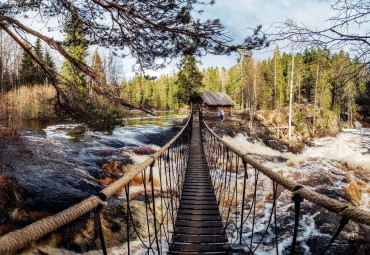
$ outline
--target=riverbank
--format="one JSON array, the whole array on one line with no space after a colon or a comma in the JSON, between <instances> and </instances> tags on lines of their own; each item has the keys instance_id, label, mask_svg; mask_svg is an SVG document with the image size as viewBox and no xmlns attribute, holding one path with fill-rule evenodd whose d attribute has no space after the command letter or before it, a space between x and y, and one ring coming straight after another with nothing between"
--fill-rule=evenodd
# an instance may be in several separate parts
<instances>
[{"instance_id":1,"label":"riverbank","mask_svg":"<svg viewBox=\"0 0 370 255\"><path fill-rule=\"evenodd\" d=\"M288 136L288 122L289 108L287 107L277 110L259 110L255 112L253 123L250 123L250 116L248 112L235 112L232 117L227 117L223 122L219 121L215 118L209 117L205 119L209 125L219 131L219 134L225 134L230 136L234 136L239 133L246 133L250 138L262 140L265 144L274 149L284 152L288 151L295 153L300 153L306 145L309 145L312 139L322 137L331 137L336 136L343 126L344 123L340 121L339 117L333 112L328 111L323 115L313 110L310 106L304 105L295 105L295 110L292 119L292 135L290 140Z\"/></svg>"}]
</instances>

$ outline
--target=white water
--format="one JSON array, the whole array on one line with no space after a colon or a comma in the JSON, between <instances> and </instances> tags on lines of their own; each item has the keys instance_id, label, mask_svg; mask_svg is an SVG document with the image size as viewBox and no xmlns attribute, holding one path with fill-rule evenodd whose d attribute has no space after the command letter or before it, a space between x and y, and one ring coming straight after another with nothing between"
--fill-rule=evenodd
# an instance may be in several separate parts
<instances>
[{"instance_id":1,"label":"white water","mask_svg":"<svg viewBox=\"0 0 370 255\"><path fill-rule=\"evenodd\" d=\"M370 210L370 185L369 181L370 177L370 129L344 130L336 137L327 137L314 140L311 147L306 147L301 154L283 153L268 147L260 141L250 142L250 138L243 135L239 135L233 138L229 137L222 137L242 151L250 153L250 156L256 159L276 172L293 181L323 194L368 211ZM313 254L306 242L308 239L313 237L329 239L334 232L329 230L331 234L323 233L315 225L314 218L327 211L310 211L301 216L299 233L297 241L301 241L301 247L305 254ZM291 192L282 192L277 201L277 218L291 217L290 221L283 223L293 226L292 209ZM265 228L271 209L271 204L266 203L263 197L257 197L264 208L258 217L258 222L255 226L256 232L261 231ZM271 191L271 181L267 178L260 177L259 190L267 193ZM287 234L286 238L279 238L279 254L292 243L292 236ZM275 254L275 248L266 246L257 250L257 254ZM350 237L356 237L358 231L345 230L344 235ZM246 229L251 229L251 222L247 221ZM358 229L355 224L350 223L352 230ZM243 236L246 240L250 237L250 233ZM307 206L312 206L307 202L303 202ZM329 222L328 227L331 227Z\"/></svg>"},{"instance_id":2,"label":"white water","mask_svg":"<svg viewBox=\"0 0 370 255\"><path fill-rule=\"evenodd\" d=\"M288 178L325 194L330 193L340 194L339 199L344 202L351 202L345 189L354 181L361 181L357 172L363 173L370 179L370 129L361 129L359 130L344 130L336 138L329 137L316 139L311 147L307 147L301 154L283 153L265 146L262 142L249 142L248 137L241 135L233 138L229 137L223 137L243 151L251 153L254 157L281 174ZM114 130L112 135L100 132L87 131L81 139L84 143L93 140L93 144L102 145L100 140L119 141L124 142L126 146L141 146L146 144L144 139L146 134L158 134L166 128L148 124L136 124L132 127L119 127ZM316 229L313 218L318 212L302 216L298 241L304 241L311 236L329 237L330 235L321 233ZM45 130L46 138L58 142L68 141L71 137L67 133L72 129L78 126L77 124L49 126ZM291 193L285 192L280 195L278 202L278 218L291 214ZM366 210L370 210L370 204L369 197L370 185L368 181L361 190L362 194L358 202L360 207ZM271 205L265 204L260 220L263 223L257 223L256 228L262 231L268 218ZM279 254L282 254L282 250L291 244L291 235L279 240ZM142 162L148 156L141 156L128 153L131 159L136 163ZM126 254L126 247L116 247L111 249L113 254ZM259 249L257 254L274 254L275 250L266 248L265 250ZM264 190L271 190L268 178L262 178ZM309 254L309 247L303 243L302 248ZM131 193L140 192L139 187L131 189ZM155 177L159 178L157 170L155 167ZM160 147L152 146L155 150ZM93 250L90 254L97 254ZM140 249L135 252L140 254ZM281 162L281 158L286 159Z\"/></svg>"},{"instance_id":3,"label":"white water","mask_svg":"<svg viewBox=\"0 0 370 255\"><path fill-rule=\"evenodd\" d=\"M342 182L343 178L349 178L350 181L361 180L355 173L360 172L370 180L370 129L363 128L359 130L343 130L337 137L331 137L319 138L314 140L311 147L306 147L301 154L283 153L268 147L259 141L253 143L248 141L248 137L243 135L239 135L233 138L229 137L224 137L224 139L236 146L241 150L252 154L250 155L259 160L267 166L289 178L299 183L301 181L307 186L312 186L313 189L318 188L315 183L326 177L329 183L322 183L329 189L342 189L346 187L346 184ZM370 210L369 199L369 194L365 191L360 201L361 208ZM369 183L367 183L363 190L370 188ZM313 185L306 181L313 178ZM280 158L285 158L286 162L281 162Z\"/></svg>"},{"instance_id":4,"label":"white water","mask_svg":"<svg viewBox=\"0 0 370 255\"><path fill-rule=\"evenodd\" d=\"M177 133L177 129L173 129L175 125L175 121L181 120L187 117L184 112L179 114L171 112L162 112L155 116L145 116L135 117L123 120L124 126L117 126L110 135L108 132L100 132L91 130L83 124L60 124L43 126L41 131L30 128L22 133L21 137L34 152L49 155L56 161L68 164L68 167L79 173L75 180L77 182L81 181L89 183L92 178L96 183L95 175L97 170L101 171L102 164L112 160L120 162L122 160L124 167L135 167L134 165L141 163L149 157L148 155L138 155L133 152L134 147L143 146L157 150L173 136ZM38 247L47 254L76 254L72 251L56 248L48 246ZM130 195L132 199L143 195L143 185L133 185L130 189ZM109 248L109 253L116 254L127 254L127 249L126 244L122 244L122 246ZM140 241L134 241L130 244L133 249L132 254L144 254ZM154 175L154 179L159 182L160 176L158 166L158 162L153 169ZM168 247L167 243L161 243L161 247L166 251ZM101 251L91 251L86 254L101 254ZM162 170L162 179L166 179ZM121 194L121 198L125 199L125 195ZM137 219L144 223L145 219ZM126 163L129 158L132 162ZM42 178L42 176L37 175L37 178ZM158 189L158 185L155 185L155 189ZM146 172L148 177L149 171Z\"/></svg>"}]
</instances>

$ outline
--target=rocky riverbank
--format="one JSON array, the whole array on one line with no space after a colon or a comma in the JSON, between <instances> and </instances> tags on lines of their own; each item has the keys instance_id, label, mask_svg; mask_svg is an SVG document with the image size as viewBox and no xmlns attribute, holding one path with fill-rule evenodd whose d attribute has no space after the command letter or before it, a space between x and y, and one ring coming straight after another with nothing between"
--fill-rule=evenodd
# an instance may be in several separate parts
<instances>
[{"instance_id":1,"label":"rocky riverbank","mask_svg":"<svg viewBox=\"0 0 370 255\"><path fill-rule=\"evenodd\" d=\"M313 138L332 136L336 136L341 128L342 124L337 115L333 112L328 111L324 114L316 112L310 106L304 105L296 105L292 120L292 136L290 141L288 137L288 124L289 108L287 107L277 110L258 110L254 115L254 120L252 126L250 126L250 116L248 112L242 112L236 113L231 117L227 117L223 122L219 121L215 118L206 118L207 123L217 132L221 135L227 135L232 137L239 133L246 133L253 139L260 139L267 145L272 148L284 152L289 151L295 153L301 152L305 145L310 143Z\"/></svg>"}]
</instances>

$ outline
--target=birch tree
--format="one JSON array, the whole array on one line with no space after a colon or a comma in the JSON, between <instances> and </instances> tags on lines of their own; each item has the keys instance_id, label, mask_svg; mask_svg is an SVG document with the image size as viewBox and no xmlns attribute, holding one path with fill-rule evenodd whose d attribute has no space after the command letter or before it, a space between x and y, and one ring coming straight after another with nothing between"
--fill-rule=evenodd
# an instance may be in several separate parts
<instances>
[{"instance_id":1,"label":"birch tree","mask_svg":"<svg viewBox=\"0 0 370 255\"><path fill-rule=\"evenodd\" d=\"M294 38L293 35L291 39L292 41L292 53L291 51L292 56L291 75L290 80L290 84L289 103L289 116L288 131L288 135L289 141L291 141L292 129L292 117L293 99L293 93L294 69Z\"/></svg>"}]
</instances>

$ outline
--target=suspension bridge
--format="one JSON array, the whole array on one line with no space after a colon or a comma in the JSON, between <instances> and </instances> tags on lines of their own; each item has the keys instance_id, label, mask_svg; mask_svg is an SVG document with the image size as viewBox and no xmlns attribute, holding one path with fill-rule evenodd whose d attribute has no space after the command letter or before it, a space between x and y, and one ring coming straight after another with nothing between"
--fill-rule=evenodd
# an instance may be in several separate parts
<instances>
[{"instance_id":1,"label":"suspension bridge","mask_svg":"<svg viewBox=\"0 0 370 255\"><path fill-rule=\"evenodd\" d=\"M172 140L134 169L126 173L118 180L100 191L77 204L58 213L35 222L23 228L9 233L0 237L0 254L13 254L21 251L31 243L37 241L79 218L91 214L94 220L96 238L102 254L108 254L111 247L107 247L102 226L101 213L104 207L109 207L107 201L114 196L119 196L124 202L125 212L122 217L126 223L126 238L121 240L127 254L258 254L262 253L289 254L303 254L301 245L306 241L300 239L301 227L304 215L316 213L307 210L306 202L314 205L312 210L326 210L331 213L332 221L336 221L336 225L326 243L318 253L323 254L330 252L336 239L347 225L357 225L351 228L357 230L370 227L370 213L347 204L320 194L285 178L252 158L246 153L237 149L217 135L208 127L200 112L193 111L186 124ZM131 184L135 177L141 176L143 181L141 187L142 195L139 200L135 196ZM362 254L369 254L369 240L365 239L356 251ZM139 222L134 212L136 204L141 202L143 219ZM280 213L278 204L291 203L291 210ZM348 243L338 242L344 254L348 254ZM280 201L283 193L291 196L289 200ZM159 182L154 182L155 177Z\"/></svg>"}]
</instances>

